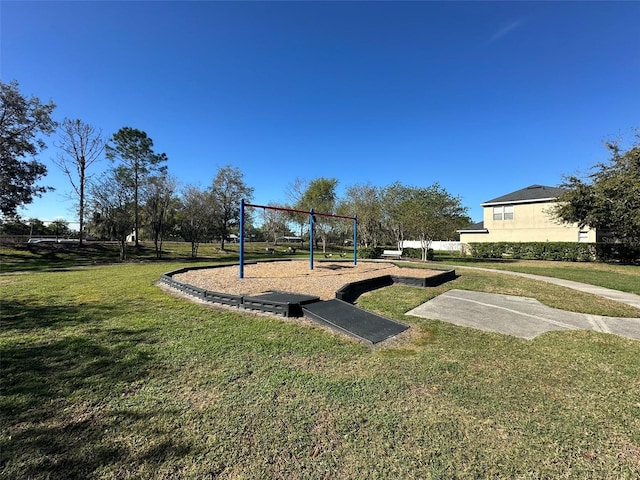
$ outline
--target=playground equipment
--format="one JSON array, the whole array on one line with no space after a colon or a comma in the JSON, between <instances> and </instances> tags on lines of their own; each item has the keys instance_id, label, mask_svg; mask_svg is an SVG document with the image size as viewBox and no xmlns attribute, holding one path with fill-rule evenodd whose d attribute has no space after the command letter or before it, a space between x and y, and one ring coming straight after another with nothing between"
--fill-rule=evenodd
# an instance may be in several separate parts
<instances>
[{"instance_id":1,"label":"playground equipment","mask_svg":"<svg viewBox=\"0 0 640 480\"><path fill-rule=\"evenodd\" d=\"M314 243L313 234L314 229L313 226L316 216L320 216L353 220L353 264L357 265L357 216L352 217L327 213L323 213L315 212L313 208L308 211L286 208L246 203L243 198L240 203L240 223L239 240L240 244L239 249L239 278L244 278L244 217L245 207L269 209L274 210L300 214L309 215L309 223L310 239L309 243L310 261L310 270L313 270L314 256L313 247Z\"/></svg>"}]
</instances>

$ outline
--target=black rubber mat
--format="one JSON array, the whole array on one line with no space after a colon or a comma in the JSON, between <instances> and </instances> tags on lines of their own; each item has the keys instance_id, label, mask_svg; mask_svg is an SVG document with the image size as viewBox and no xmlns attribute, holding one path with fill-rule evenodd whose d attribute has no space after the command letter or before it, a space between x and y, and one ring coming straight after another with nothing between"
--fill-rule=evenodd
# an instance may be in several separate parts
<instances>
[{"instance_id":1,"label":"black rubber mat","mask_svg":"<svg viewBox=\"0 0 640 480\"><path fill-rule=\"evenodd\" d=\"M271 291L260 294L251 296L251 298L257 298L269 301L283 303L297 303L303 305L310 302L317 302L319 299L319 297L310 295L275 291Z\"/></svg>"},{"instance_id":2,"label":"black rubber mat","mask_svg":"<svg viewBox=\"0 0 640 480\"><path fill-rule=\"evenodd\" d=\"M307 295L284 292L273 291L253 296L244 296L242 304L242 308L272 313L289 317L303 317L303 312L300 306L310 303L319 301L319 297Z\"/></svg>"},{"instance_id":3,"label":"black rubber mat","mask_svg":"<svg viewBox=\"0 0 640 480\"><path fill-rule=\"evenodd\" d=\"M362 340L375 344L394 336L408 329L409 326L370 312L361 309L349 303L336 299L327 301L315 302L302 307L305 316L313 320Z\"/></svg>"}]
</instances>

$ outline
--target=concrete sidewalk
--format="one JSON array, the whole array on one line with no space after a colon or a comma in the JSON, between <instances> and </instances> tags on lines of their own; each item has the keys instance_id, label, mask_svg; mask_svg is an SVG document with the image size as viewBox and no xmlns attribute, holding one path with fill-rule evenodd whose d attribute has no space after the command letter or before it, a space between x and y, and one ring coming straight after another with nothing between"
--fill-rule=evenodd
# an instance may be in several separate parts
<instances>
[{"instance_id":1,"label":"concrete sidewalk","mask_svg":"<svg viewBox=\"0 0 640 480\"><path fill-rule=\"evenodd\" d=\"M554 284L589 293L640 308L640 295L618 291L606 288L578 282L551 277L504 270L491 269L479 267L472 267L459 266L451 268L458 268L462 269L466 268L470 269L517 276Z\"/></svg>"},{"instance_id":2,"label":"concrete sidewalk","mask_svg":"<svg viewBox=\"0 0 640 480\"><path fill-rule=\"evenodd\" d=\"M445 321L463 326L530 339L547 331L575 329L594 330L640 340L640 318L620 318L569 312L549 307L532 298L459 290L450 290L406 313L420 317ZM555 284L581 291L590 293L640 308L640 296L596 286L560 279L516 272L474 267L460 267L523 277Z\"/></svg>"},{"instance_id":3,"label":"concrete sidewalk","mask_svg":"<svg viewBox=\"0 0 640 480\"><path fill-rule=\"evenodd\" d=\"M549 307L532 298L453 289L411 310L406 314L418 317L446 321L454 324L528 339L532 339L545 332L556 330L594 330L640 340L640 318L627 318L609 317L569 312Z\"/></svg>"}]
</instances>

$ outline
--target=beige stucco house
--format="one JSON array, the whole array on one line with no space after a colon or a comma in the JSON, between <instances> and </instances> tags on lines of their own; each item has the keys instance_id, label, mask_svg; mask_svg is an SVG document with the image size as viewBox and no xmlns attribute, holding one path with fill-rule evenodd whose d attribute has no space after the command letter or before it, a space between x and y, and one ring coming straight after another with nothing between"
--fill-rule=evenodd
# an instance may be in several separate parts
<instances>
[{"instance_id":1,"label":"beige stucco house","mask_svg":"<svg viewBox=\"0 0 640 480\"><path fill-rule=\"evenodd\" d=\"M562 191L560 188L537 185L533 185L522 189L490 200L481 204L483 208L483 221L458 231L461 243L488 242L595 242L598 240L595 229L581 228L576 225L563 224L553 218L549 211Z\"/></svg>"}]
</instances>

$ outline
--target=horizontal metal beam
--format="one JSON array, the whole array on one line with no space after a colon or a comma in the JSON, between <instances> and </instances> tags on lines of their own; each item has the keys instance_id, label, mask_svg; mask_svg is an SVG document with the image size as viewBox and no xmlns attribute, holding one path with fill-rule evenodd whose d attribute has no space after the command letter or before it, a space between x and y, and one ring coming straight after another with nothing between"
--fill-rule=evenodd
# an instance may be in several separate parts
<instances>
[{"instance_id":1,"label":"horizontal metal beam","mask_svg":"<svg viewBox=\"0 0 640 480\"><path fill-rule=\"evenodd\" d=\"M311 214L311 211L302 210L268 205L260 205L256 204L244 203L245 207L249 207L269 209L280 211L283 211L291 213L305 214L307 215ZM318 216L330 217L348 219L354 220L356 217L325 213L320 213L313 211L313 215Z\"/></svg>"}]
</instances>

